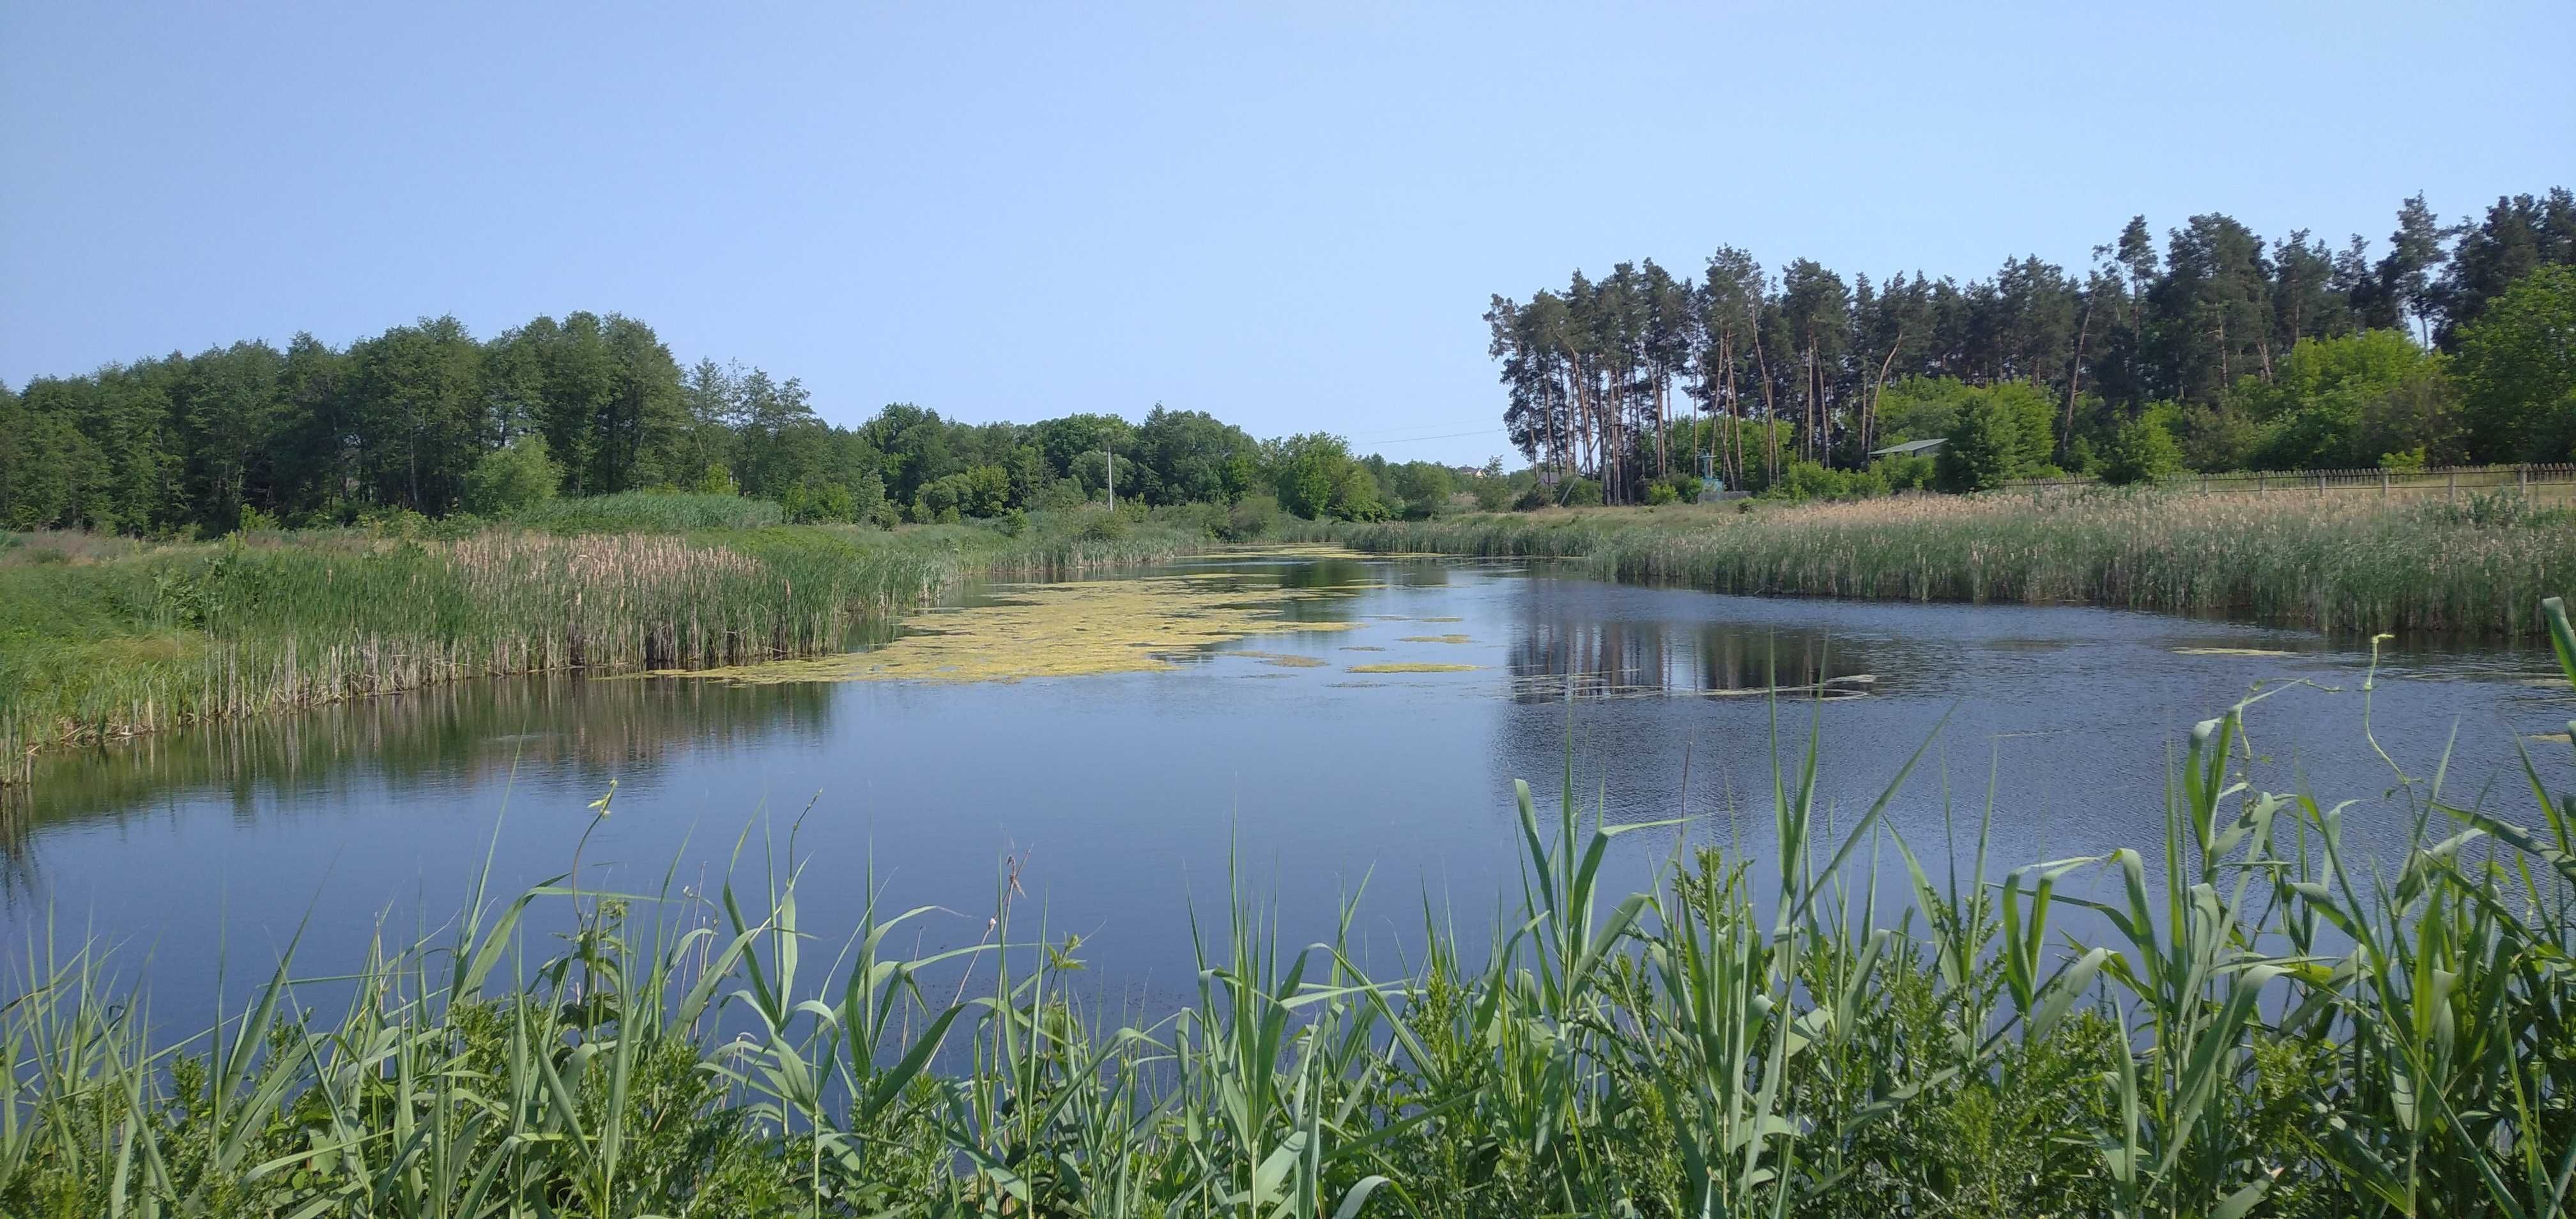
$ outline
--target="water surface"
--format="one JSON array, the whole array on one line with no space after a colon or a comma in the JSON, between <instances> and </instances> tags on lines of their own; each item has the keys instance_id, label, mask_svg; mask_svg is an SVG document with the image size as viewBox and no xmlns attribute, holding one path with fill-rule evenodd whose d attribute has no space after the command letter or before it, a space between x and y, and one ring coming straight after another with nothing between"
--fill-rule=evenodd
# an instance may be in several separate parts
<instances>
[{"instance_id":1,"label":"water surface","mask_svg":"<svg viewBox=\"0 0 2576 1219\"><path fill-rule=\"evenodd\" d=\"M2159 843L2163 774L2190 726L2257 690L2285 686L2250 721L2266 785L2352 800L2352 836L2381 850L2401 834L2390 774L2360 733L2367 654L2303 633L2087 608L1930 606L1746 598L1564 578L1525 564L1452 560L1245 557L1196 561L1152 573L1312 591L1284 612L1342 629L1278 633L1174 653L1170 670L999 682L867 681L744 685L691 679L536 678L472 682L253 723L207 727L42 760L0 843L0 927L12 940L100 933L150 973L160 1011L204 1009L228 944L235 991L302 927L302 960L342 968L378 933L402 942L447 920L488 855L502 892L564 872L596 800L616 788L610 815L581 854L584 886L707 891L729 870L760 884L762 857L796 858L806 927L846 929L873 877L892 906L945 905L920 927L925 947L981 936L1005 858L1019 864L1021 927L1083 936L1092 978L1107 987L1179 992L1193 971L1189 914L1221 918L1229 888L1277 906L1290 941L1327 936L1339 902L1369 883L1356 930L1390 967L1429 906L1474 933L1519 886L1511 780L1526 777L1551 805L1572 743L1578 794L1617 821L1689 817L1688 837L1760 855L1768 837L1774 714L1794 764L1812 718L1821 736L1823 798L1847 824L1927 738L1937 743L1890 809L1891 824L1937 858L1947 818L1972 826L1992 790L1996 859L2017 862ZM2450 789L2525 817L2513 740L2562 729L2576 709L2541 651L2400 640L2381 666L2374 728L2402 765L2428 776L2457 728ZM1633 882L1675 843L1662 831L1624 838L1619 879ZM1012 589L979 585L944 609L961 614ZM2567 787L2566 746L2544 745L2545 774ZM1417 664L1457 671L1366 673L1365 666Z\"/></svg>"}]
</instances>

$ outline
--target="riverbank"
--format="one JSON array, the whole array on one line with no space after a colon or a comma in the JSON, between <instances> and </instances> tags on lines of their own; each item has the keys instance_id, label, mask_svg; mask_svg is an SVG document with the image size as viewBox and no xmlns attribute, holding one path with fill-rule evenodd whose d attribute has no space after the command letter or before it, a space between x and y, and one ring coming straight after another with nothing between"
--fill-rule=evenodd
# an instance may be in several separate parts
<instances>
[{"instance_id":1,"label":"riverbank","mask_svg":"<svg viewBox=\"0 0 2576 1219\"><path fill-rule=\"evenodd\" d=\"M2382 632L2450 632L2490 638L2528 638L2546 629L2533 606L2576 587L2576 513L2496 495L2464 504L2359 502L2361 497L2275 497L2108 490L1907 497L1835 504L1771 504L1556 510L1384 523L1286 522L1292 536L1362 551L1577 558L1603 579L1677 583L1713 592L1979 603L2071 603L2248 620L2351 638Z\"/></svg>"},{"instance_id":2,"label":"riverbank","mask_svg":"<svg viewBox=\"0 0 2576 1219\"><path fill-rule=\"evenodd\" d=\"M557 531L507 523L449 530L415 520L396 528L237 534L215 543L152 544L80 534L25 535L0 553L0 760L0 784L21 773L24 760L42 748L123 738L185 724L278 712L467 678L578 669L599 674L739 664L846 650L887 615L919 603L968 573L1051 575L1091 567L1165 559L1207 546L1208 534L1194 524L1085 512L1032 515L1009 532L993 526L917 526L889 532L864 527L764 525L713 529L577 517Z\"/></svg>"},{"instance_id":3,"label":"riverbank","mask_svg":"<svg viewBox=\"0 0 2576 1219\"><path fill-rule=\"evenodd\" d=\"M1874 804L1820 809L1817 739L1770 747L1788 781L1773 792L1768 841L1672 858L1643 892L1609 891L1600 870L1618 834L1668 841L1679 821L1611 822L1576 791L1516 808L1526 879L1476 947L1427 912L1403 970L1370 976L1358 961L1373 898L1353 895L1329 944L1283 949L1273 911L1233 888L1206 915L1195 998L1097 1010L1077 990L1084 941L1046 928L1042 883L1004 864L983 938L871 904L853 929L798 922L799 886L875 884L847 865L753 858L708 888L592 894L581 871L511 899L471 880L451 928L352 963L284 960L210 1022L133 1002L107 948L77 945L26 960L0 1008L0 1049L13 1064L0 1131L0 1213L50 1219L130 1211L256 1215L507 1214L1337 1215L1752 1214L1791 1216L2557 1214L2565 1205L2576 1069L2565 1015L2576 1002L2564 743L2534 761L2533 801L2459 812L2394 762L2326 775L2258 758L2244 732L2267 708L2246 702L2189 732L2161 802L2163 844L2035 865L1990 861L1985 830L1962 822L1954 841L1898 840L1880 812L1933 767L1897 769ZM2389 882L2343 847L2340 798L2391 789L2415 827ZM2559 658L2576 685L2576 641L2556 618ZM2439 742L2389 742L2396 757L2441 753Z\"/></svg>"}]
</instances>

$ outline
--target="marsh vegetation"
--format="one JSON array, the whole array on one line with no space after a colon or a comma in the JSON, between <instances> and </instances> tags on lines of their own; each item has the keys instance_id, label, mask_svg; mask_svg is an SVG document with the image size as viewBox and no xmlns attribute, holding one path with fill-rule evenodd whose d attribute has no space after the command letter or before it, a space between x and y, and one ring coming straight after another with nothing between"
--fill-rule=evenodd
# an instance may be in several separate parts
<instances>
[{"instance_id":1,"label":"marsh vegetation","mask_svg":"<svg viewBox=\"0 0 2576 1219\"><path fill-rule=\"evenodd\" d=\"M2468 503L2378 503L2366 497L2254 497L2140 489L2009 493L1739 509L1733 505L1466 515L1420 522L1296 522L1288 534L1369 552L1570 558L1605 579L1677 583L1710 591L1930 602L2085 604L2247 620L2353 637L2379 632L2446 632L2501 638L2538 637L2544 626L2535 606L2576 570L2576 513L2497 494Z\"/></svg>"}]
</instances>

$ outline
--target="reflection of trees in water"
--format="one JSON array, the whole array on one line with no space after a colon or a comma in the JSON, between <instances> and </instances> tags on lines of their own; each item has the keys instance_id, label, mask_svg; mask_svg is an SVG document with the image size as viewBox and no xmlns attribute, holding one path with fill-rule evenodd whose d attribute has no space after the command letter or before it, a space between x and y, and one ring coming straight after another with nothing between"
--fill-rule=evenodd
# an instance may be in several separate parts
<instances>
[{"instance_id":1,"label":"reflection of trees in water","mask_svg":"<svg viewBox=\"0 0 2576 1219\"><path fill-rule=\"evenodd\" d=\"M821 684L735 685L694 680L597 679L557 675L461 682L286 715L194 726L108 746L40 755L32 781L10 793L0 811L0 884L17 889L30 880L36 833L158 809L176 799L230 796L237 818L257 815L264 802L323 792L357 778L379 779L399 787L464 784L505 774L522 764L603 788L610 777L650 773L675 749L779 732L820 733L832 690Z\"/></svg>"},{"instance_id":2,"label":"reflection of trees in water","mask_svg":"<svg viewBox=\"0 0 2576 1219\"><path fill-rule=\"evenodd\" d=\"M1869 692L1875 679L1867 646L1848 638L1829 638L1823 630L1758 628L1723 623L1607 620L1579 612L1533 615L1514 642L1510 656L1513 698L1527 703L1562 700L1570 690L1577 699L1756 692L1777 688L1807 692L1820 689L1825 697L1848 697Z\"/></svg>"}]
</instances>

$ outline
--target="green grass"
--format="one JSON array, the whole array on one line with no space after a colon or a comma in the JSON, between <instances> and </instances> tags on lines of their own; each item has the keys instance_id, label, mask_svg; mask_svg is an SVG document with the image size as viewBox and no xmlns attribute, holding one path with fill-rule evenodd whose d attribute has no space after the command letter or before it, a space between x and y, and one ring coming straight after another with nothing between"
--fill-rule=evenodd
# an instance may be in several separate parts
<instances>
[{"instance_id":1,"label":"green grass","mask_svg":"<svg viewBox=\"0 0 2576 1219\"><path fill-rule=\"evenodd\" d=\"M2380 504L2365 496L2209 495L2149 490L2090 490L2073 493L2000 493L1974 497L1927 496L1816 506L1694 506L1484 515L1381 524L1293 523L1292 535L1369 551L1577 558L1600 577L1678 583L1718 592L1976 603L2083 603L2181 614L2234 617L2352 637L2379 632L2450 632L2500 638L2535 636L2543 627L2534 606L2576 582L2576 524L2563 509L2537 509L2494 496L2458 506L2436 502Z\"/></svg>"},{"instance_id":2,"label":"green grass","mask_svg":"<svg viewBox=\"0 0 2576 1219\"><path fill-rule=\"evenodd\" d=\"M72 535L36 535L0 551L0 782L22 771L11 763L49 745L115 739L183 724L305 707L476 676L572 669L603 671L710 666L825 653L849 647L868 618L916 604L968 571L1047 572L1168 557L1206 545L1205 532L1087 512L1034 516L1013 534L988 526L925 526L889 532L845 525L585 532L578 523L708 520L699 503L725 497L671 496L668 511L637 507L653 497L615 497L626 505L550 518L560 533L504 524L464 527L413 520L378 529L236 535L214 544L146 545Z\"/></svg>"},{"instance_id":3,"label":"green grass","mask_svg":"<svg viewBox=\"0 0 2576 1219\"><path fill-rule=\"evenodd\" d=\"M1675 822L1609 824L1566 795L1546 814L1519 788L1522 890L1477 961L1426 908L1424 954L1401 975L1367 976L1346 950L1357 898L1330 944L1283 947L1273 917L1235 892L1203 932L1195 998L1166 1012L1102 1013L1067 985L1080 948L1019 917L1006 870L983 943L909 956L917 911L870 909L850 939L799 923L793 858L706 894L584 895L574 874L500 903L476 885L452 934L378 954L335 978L354 1000L319 1011L289 952L266 985L195 1038L170 1040L118 991L98 948L37 956L0 1015L12 1085L0 1114L0 1212L29 1219L120 1214L319 1215L1854 1216L2536 1216L2563 1213L2576 1169L2576 808L2527 762L2531 808L2499 816L2403 770L2338 777L2358 796L2395 788L2413 832L2385 870L2344 850L2341 804L2257 786L2243 724L2258 696L2193 729L2164 787L2164 842L2101 857L1995 867L1984 851L1993 806L1945 867L1878 818L1913 766L1839 829L1819 808L1816 743L1776 766L1768 860L1677 852L1648 891L1605 893L1600 868L1615 836L1671 834ZM579 932L541 948L524 923L534 903L568 904ZM2552 602L2553 640L2576 685L2576 636ZM1879 862L1901 862L1910 882L1882 893Z\"/></svg>"}]
</instances>

